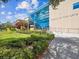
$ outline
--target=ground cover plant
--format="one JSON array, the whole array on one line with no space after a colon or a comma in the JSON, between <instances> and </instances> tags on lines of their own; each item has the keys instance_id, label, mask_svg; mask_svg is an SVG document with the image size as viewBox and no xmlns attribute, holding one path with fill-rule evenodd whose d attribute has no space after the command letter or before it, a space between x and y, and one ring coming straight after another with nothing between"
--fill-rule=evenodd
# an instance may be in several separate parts
<instances>
[{"instance_id":1,"label":"ground cover plant","mask_svg":"<svg viewBox=\"0 0 79 59\"><path fill-rule=\"evenodd\" d=\"M54 35L52 34L45 33L39 32L32 32L28 34L19 33L15 31L16 32L11 31L11 32L2 31L4 32L0 32L0 59L38 59L38 56L43 53L48 46L49 43L52 39L53 41Z\"/></svg>"}]
</instances>

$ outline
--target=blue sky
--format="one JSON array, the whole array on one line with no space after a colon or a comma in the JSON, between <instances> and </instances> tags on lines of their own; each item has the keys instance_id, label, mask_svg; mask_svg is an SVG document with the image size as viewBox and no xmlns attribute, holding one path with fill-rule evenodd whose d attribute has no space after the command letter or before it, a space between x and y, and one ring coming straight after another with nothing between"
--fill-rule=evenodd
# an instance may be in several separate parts
<instances>
[{"instance_id":1,"label":"blue sky","mask_svg":"<svg viewBox=\"0 0 79 59\"><path fill-rule=\"evenodd\" d=\"M8 21L13 22L17 19L23 19L29 16L29 14L30 14L34 11L39 7L42 5L46 4L48 1L49 0L16 0L18 1L14 0L13 0L9 1L9 2L5 4L5 3L0 4L0 22L4 23Z\"/></svg>"}]
</instances>

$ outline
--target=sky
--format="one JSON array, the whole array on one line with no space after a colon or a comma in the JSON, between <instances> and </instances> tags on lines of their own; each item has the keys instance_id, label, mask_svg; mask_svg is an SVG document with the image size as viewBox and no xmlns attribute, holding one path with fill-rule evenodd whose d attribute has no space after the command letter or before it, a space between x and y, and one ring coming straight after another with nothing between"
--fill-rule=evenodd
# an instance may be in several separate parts
<instances>
[{"instance_id":1,"label":"sky","mask_svg":"<svg viewBox=\"0 0 79 59\"><path fill-rule=\"evenodd\" d=\"M7 22L8 21L13 22L17 20L18 19L22 19L26 18L33 12L41 6L46 4L48 1L49 0L16 0L18 1L14 0L10 0L9 2L0 4L0 22L3 23Z\"/></svg>"}]
</instances>

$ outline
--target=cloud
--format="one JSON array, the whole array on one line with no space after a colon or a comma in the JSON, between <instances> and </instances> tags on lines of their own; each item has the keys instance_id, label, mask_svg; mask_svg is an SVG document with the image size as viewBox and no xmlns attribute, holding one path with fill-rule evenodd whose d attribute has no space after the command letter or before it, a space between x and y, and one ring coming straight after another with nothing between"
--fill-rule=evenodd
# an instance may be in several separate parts
<instances>
[{"instance_id":1,"label":"cloud","mask_svg":"<svg viewBox=\"0 0 79 59\"><path fill-rule=\"evenodd\" d=\"M3 11L0 13L3 15L5 15L5 12Z\"/></svg>"},{"instance_id":2,"label":"cloud","mask_svg":"<svg viewBox=\"0 0 79 59\"><path fill-rule=\"evenodd\" d=\"M11 13L13 12L8 12L9 15L13 14Z\"/></svg>"},{"instance_id":3,"label":"cloud","mask_svg":"<svg viewBox=\"0 0 79 59\"><path fill-rule=\"evenodd\" d=\"M32 0L32 4L34 4L38 2L37 0Z\"/></svg>"},{"instance_id":4,"label":"cloud","mask_svg":"<svg viewBox=\"0 0 79 59\"><path fill-rule=\"evenodd\" d=\"M31 0L31 2L25 1L23 1L17 5L16 10L21 9L25 9L30 13L31 13L36 9L38 9L36 8L40 5L39 4L38 0Z\"/></svg>"},{"instance_id":5,"label":"cloud","mask_svg":"<svg viewBox=\"0 0 79 59\"><path fill-rule=\"evenodd\" d=\"M1 8L5 8L5 5L1 5Z\"/></svg>"},{"instance_id":6,"label":"cloud","mask_svg":"<svg viewBox=\"0 0 79 59\"><path fill-rule=\"evenodd\" d=\"M11 20L12 18L12 16L8 16L10 15L6 16L6 19Z\"/></svg>"},{"instance_id":7,"label":"cloud","mask_svg":"<svg viewBox=\"0 0 79 59\"><path fill-rule=\"evenodd\" d=\"M29 14L30 13L34 12L34 10L28 10Z\"/></svg>"},{"instance_id":8,"label":"cloud","mask_svg":"<svg viewBox=\"0 0 79 59\"><path fill-rule=\"evenodd\" d=\"M39 4L38 0L32 0L32 2L33 8L37 8Z\"/></svg>"},{"instance_id":9,"label":"cloud","mask_svg":"<svg viewBox=\"0 0 79 59\"><path fill-rule=\"evenodd\" d=\"M16 6L16 10L19 9L25 9L29 8L30 4L28 2L24 1L20 3L19 3L17 7Z\"/></svg>"},{"instance_id":10,"label":"cloud","mask_svg":"<svg viewBox=\"0 0 79 59\"><path fill-rule=\"evenodd\" d=\"M15 15L16 20L17 19L24 19L28 17L28 15L24 14L19 14L21 13Z\"/></svg>"}]
</instances>

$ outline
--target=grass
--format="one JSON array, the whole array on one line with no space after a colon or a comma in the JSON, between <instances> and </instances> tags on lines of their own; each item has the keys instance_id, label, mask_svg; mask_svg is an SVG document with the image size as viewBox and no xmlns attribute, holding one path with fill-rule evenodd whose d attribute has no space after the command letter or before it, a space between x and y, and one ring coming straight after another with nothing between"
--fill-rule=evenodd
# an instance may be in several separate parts
<instances>
[{"instance_id":1,"label":"grass","mask_svg":"<svg viewBox=\"0 0 79 59\"><path fill-rule=\"evenodd\" d=\"M30 33L28 36L28 34L24 34L15 32L10 32L2 31L4 32L0 32L0 40L5 40L9 38L25 38L30 37Z\"/></svg>"},{"instance_id":2,"label":"grass","mask_svg":"<svg viewBox=\"0 0 79 59\"><path fill-rule=\"evenodd\" d=\"M0 46L2 46L8 44L10 42L15 41L18 40L16 41L20 40L25 39L31 36L30 34L25 34L14 32L10 31L12 32L2 31L4 32L0 32Z\"/></svg>"}]
</instances>

